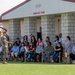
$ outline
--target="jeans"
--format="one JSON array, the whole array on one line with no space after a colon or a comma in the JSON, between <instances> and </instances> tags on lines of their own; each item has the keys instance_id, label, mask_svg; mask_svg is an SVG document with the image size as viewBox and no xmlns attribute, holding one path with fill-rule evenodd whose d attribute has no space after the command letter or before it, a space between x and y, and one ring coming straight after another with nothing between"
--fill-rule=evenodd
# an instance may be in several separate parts
<instances>
[{"instance_id":1,"label":"jeans","mask_svg":"<svg viewBox=\"0 0 75 75\"><path fill-rule=\"evenodd\" d=\"M21 56L23 60L22 61L26 60L25 59L25 51L23 51L22 53L21 51Z\"/></svg>"},{"instance_id":2,"label":"jeans","mask_svg":"<svg viewBox=\"0 0 75 75\"><path fill-rule=\"evenodd\" d=\"M0 58L2 58L2 52L0 52Z\"/></svg>"},{"instance_id":3,"label":"jeans","mask_svg":"<svg viewBox=\"0 0 75 75\"><path fill-rule=\"evenodd\" d=\"M70 56L71 60L75 60L75 54L71 53Z\"/></svg>"},{"instance_id":4,"label":"jeans","mask_svg":"<svg viewBox=\"0 0 75 75\"><path fill-rule=\"evenodd\" d=\"M55 52L52 59L53 59L54 63L59 55L59 51L58 53L56 52Z\"/></svg>"}]
</instances>

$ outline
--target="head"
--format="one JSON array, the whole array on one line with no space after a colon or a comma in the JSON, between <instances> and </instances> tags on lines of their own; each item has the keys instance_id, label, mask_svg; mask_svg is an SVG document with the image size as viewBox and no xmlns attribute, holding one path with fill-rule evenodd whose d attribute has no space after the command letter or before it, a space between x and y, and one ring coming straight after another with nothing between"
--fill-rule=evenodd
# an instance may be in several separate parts
<instances>
[{"instance_id":1,"label":"head","mask_svg":"<svg viewBox=\"0 0 75 75\"><path fill-rule=\"evenodd\" d=\"M20 41L20 39L18 38L15 39L18 41Z\"/></svg>"},{"instance_id":2,"label":"head","mask_svg":"<svg viewBox=\"0 0 75 75\"><path fill-rule=\"evenodd\" d=\"M50 42L50 39L47 35L46 40L46 42Z\"/></svg>"},{"instance_id":3,"label":"head","mask_svg":"<svg viewBox=\"0 0 75 75\"><path fill-rule=\"evenodd\" d=\"M40 38L39 37L38 42L41 42L43 40Z\"/></svg>"},{"instance_id":4,"label":"head","mask_svg":"<svg viewBox=\"0 0 75 75\"><path fill-rule=\"evenodd\" d=\"M15 42L13 45L15 48L17 46Z\"/></svg>"},{"instance_id":5,"label":"head","mask_svg":"<svg viewBox=\"0 0 75 75\"><path fill-rule=\"evenodd\" d=\"M56 37L56 41L59 41L59 37L57 35Z\"/></svg>"},{"instance_id":6,"label":"head","mask_svg":"<svg viewBox=\"0 0 75 75\"><path fill-rule=\"evenodd\" d=\"M69 35L68 37L67 35L66 40L66 41L70 41L71 40Z\"/></svg>"},{"instance_id":7,"label":"head","mask_svg":"<svg viewBox=\"0 0 75 75\"><path fill-rule=\"evenodd\" d=\"M9 45L8 43L9 47L13 47L12 46L11 42Z\"/></svg>"},{"instance_id":8,"label":"head","mask_svg":"<svg viewBox=\"0 0 75 75\"><path fill-rule=\"evenodd\" d=\"M22 38L27 41L28 40L28 36L26 35Z\"/></svg>"},{"instance_id":9,"label":"head","mask_svg":"<svg viewBox=\"0 0 75 75\"><path fill-rule=\"evenodd\" d=\"M36 40L34 35L33 37L32 35L31 40L34 41Z\"/></svg>"},{"instance_id":10,"label":"head","mask_svg":"<svg viewBox=\"0 0 75 75\"><path fill-rule=\"evenodd\" d=\"M6 36L7 35L6 32L3 32L3 36Z\"/></svg>"},{"instance_id":11,"label":"head","mask_svg":"<svg viewBox=\"0 0 75 75\"><path fill-rule=\"evenodd\" d=\"M24 43L22 41L21 46L24 47Z\"/></svg>"},{"instance_id":12,"label":"head","mask_svg":"<svg viewBox=\"0 0 75 75\"><path fill-rule=\"evenodd\" d=\"M59 41L57 45L58 47L62 47L62 45Z\"/></svg>"}]
</instances>

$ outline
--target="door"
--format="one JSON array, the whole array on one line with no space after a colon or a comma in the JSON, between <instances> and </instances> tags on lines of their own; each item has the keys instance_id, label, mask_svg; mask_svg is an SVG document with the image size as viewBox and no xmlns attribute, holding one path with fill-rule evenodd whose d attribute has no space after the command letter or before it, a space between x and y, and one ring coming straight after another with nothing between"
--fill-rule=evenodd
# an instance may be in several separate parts
<instances>
[{"instance_id":1,"label":"door","mask_svg":"<svg viewBox=\"0 0 75 75\"><path fill-rule=\"evenodd\" d=\"M39 17L37 20L37 39L40 38L42 38L42 34L41 25L41 19Z\"/></svg>"},{"instance_id":2,"label":"door","mask_svg":"<svg viewBox=\"0 0 75 75\"><path fill-rule=\"evenodd\" d=\"M58 35L61 33L61 17L56 17L55 20L55 34Z\"/></svg>"}]
</instances>

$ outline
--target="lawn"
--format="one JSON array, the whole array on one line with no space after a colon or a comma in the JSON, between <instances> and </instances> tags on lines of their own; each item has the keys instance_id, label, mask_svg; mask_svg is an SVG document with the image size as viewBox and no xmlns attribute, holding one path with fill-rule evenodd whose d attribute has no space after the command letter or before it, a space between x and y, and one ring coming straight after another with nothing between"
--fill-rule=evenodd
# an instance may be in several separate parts
<instances>
[{"instance_id":1,"label":"lawn","mask_svg":"<svg viewBox=\"0 0 75 75\"><path fill-rule=\"evenodd\" d=\"M42 63L44 64L40 63L28 63L14 62L9 62L8 64L4 64L0 63L0 75L75 75L75 65L59 64L61 65L57 64L50 64Z\"/></svg>"}]
</instances>

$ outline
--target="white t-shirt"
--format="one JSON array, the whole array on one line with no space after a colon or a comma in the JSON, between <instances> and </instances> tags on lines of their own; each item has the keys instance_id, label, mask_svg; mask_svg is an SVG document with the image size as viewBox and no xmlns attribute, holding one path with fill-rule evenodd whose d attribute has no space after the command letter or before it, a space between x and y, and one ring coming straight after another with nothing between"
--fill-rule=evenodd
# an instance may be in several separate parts
<instances>
[{"instance_id":1,"label":"white t-shirt","mask_svg":"<svg viewBox=\"0 0 75 75\"><path fill-rule=\"evenodd\" d=\"M28 49L25 45L25 47L24 47L27 54L28 50Z\"/></svg>"}]
</instances>

